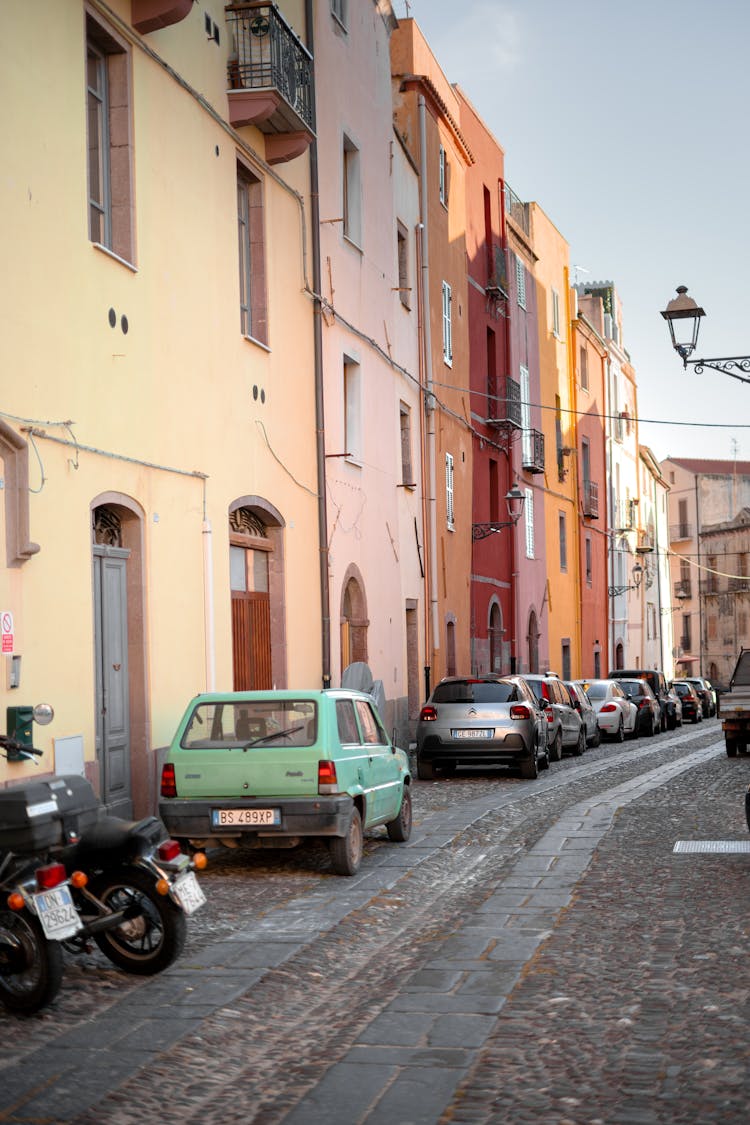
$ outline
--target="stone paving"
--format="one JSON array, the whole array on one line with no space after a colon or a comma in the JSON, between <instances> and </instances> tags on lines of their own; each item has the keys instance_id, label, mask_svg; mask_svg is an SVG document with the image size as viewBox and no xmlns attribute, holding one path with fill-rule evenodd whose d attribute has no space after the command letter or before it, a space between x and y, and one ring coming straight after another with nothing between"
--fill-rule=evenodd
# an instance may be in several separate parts
<instances>
[{"instance_id":1,"label":"stone paving","mask_svg":"<svg viewBox=\"0 0 750 1125\"><path fill-rule=\"evenodd\" d=\"M601 1122L739 1121L743 1083L747 1083L748 980L739 954L747 951L746 899L750 856L673 856L673 841L703 829L702 838L747 838L740 797L750 779L747 759L727 760L713 724L705 729L613 748L556 766L539 782L504 785L458 781L416 788L417 830L406 848L368 841L368 858L354 881L294 873L282 900L195 940L180 965L158 978L99 993L98 1015L82 1002L66 1025L60 1000L51 1015L18 1022L19 1041L0 1065L1 1121L28 1122L235 1121L313 1125L317 1122L419 1123L500 1121Z\"/></svg>"}]
</instances>

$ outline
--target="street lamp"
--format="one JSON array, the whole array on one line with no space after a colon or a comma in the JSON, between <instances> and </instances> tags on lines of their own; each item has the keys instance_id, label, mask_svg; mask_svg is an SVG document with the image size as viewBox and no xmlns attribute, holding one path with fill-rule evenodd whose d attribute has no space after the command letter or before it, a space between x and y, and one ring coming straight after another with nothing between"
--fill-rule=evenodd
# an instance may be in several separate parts
<instances>
[{"instance_id":1,"label":"street lamp","mask_svg":"<svg viewBox=\"0 0 750 1125\"><path fill-rule=\"evenodd\" d=\"M611 597L616 597L624 593L629 590L638 589L641 585L643 574L643 568L639 562L636 562L632 569L633 583L619 586L610 586L608 589L608 595Z\"/></svg>"},{"instance_id":2,"label":"street lamp","mask_svg":"<svg viewBox=\"0 0 750 1125\"><path fill-rule=\"evenodd\" d=\"M673 347L682 359L684 368L689 364L695 367L696 373L701 373L706 366L724 373L743 382L750 383L750 356L743 356L693 359L689 358L696 349L701 320L706 314L687 293L686 286L679 286L676 291L678 296L671 300L661 314L668 324Z\"/></svg>"},{"instance_id":3,"label":"street lamp","mask_svg":"<svg viewBox=\"0 0 750 1125\"><path fill-rule=\"evenodd\" d=\"M472 524L472 540L480 540L507 527L514 526L519 520L523 512L525 504L525 496L516 483L505 495L505 499L510 519L505 521Z\"/></svg>"}]
</instances>

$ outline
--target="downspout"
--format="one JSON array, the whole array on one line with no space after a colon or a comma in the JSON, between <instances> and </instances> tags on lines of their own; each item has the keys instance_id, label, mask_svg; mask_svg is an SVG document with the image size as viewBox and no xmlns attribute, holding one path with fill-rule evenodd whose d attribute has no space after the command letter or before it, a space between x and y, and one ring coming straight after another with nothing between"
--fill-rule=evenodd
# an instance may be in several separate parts
<instances>
[{"instance_id":1,"label":"downspout","mask_svg":"<svg viewBox=\"0 0 750 1125\"><path fill-rule=\"evenodd\" d=\"M518 650L519 646L516 634L517 622L519 616L517 607L519 575L517 565L518 544L517 525L513 524L509 529L510 577L510 632L511 638L510 673L515 675L519 669ZM505 190L505 180L499 180L499 194L502 248L508 274L510 273L508 254L506 227ZM509 308L505 323L505 378L506 412L507 410L507 380L511 375L511 320ZM514 482L515 473L512 460L512 444L509 439L505 447L508 471L508 484L510 489Z\"/></svg>"},{"instance_id":2,"label":"downspout","mask_svg":"<svg viewBox=\"0 0 750 1125\"><path fill-rule=\"evenodd\" d=\"M322 684L325 689L331 685L331 659L329 570L328 561L325 448L322 328L320 229L319 186L317 127L315 116L315 97L312 101L313 125L313 139L310 149L311 233L312 254L315 406L318 509L319 571L321 609L321 644ZM305 0L305 22L309 49L314 61L313 0Z\"/></svg>"},{"instance_id":3,"label":"downspout","mask_svg":"<svg viewBox=\"0 0 750 1125\"><path fill-rule=\"evenodd\" d=\"M204 617L205 653L205 672L206 692L215 692L215 635L214 612L214 585L212 543L212 527L206 513L206 484L204 478L203 487L203 514L202 529L203 545Z\"/></svg>"},{"instance_id":4,"label":"downspout","mask_svg":"<svg viewBox=\"0 0 750 1125\"><path fill-rule=\"evenodd\" d=\"M431 343L431 310L429 298L429 258L427 169L426 150L426 104L424 95L420 94L418 98L420 153L420 204L422 231L421 279L423 314L426 387L425 409L427 420L428 497L427 508L429 543L429 586L431 630L430 665L435 654L440 648L440 634L438 614L437 532L435 407Z\"/></svg>"},{"instance_id":5,"label":"downspout","mask_svg":"<svg viewBox=\"0 0 750 1125\"><path fill-rule=\"evenodd\" d=\"M698 474L696 474L694 484L695 490L696 512L696 537L697 553L698 589L699 629L699 668L698 675L702 677L703 673L703 599L701 595L700 584L701 564L700 541L700 518L699 499Z\"/></svg>"},{"instance_id":6,"label":"downspout","mask_svg":"<svg viewBox=\"0 0 750 1125\"><path fill-rule=\"evenodd\" d=\"M574 412L569 415L569 431L572 435L574 441L566 443L572 446L575 452L571 457L571 471L574 477L571 488L572 524L576 532L576 548L573 552L575 572L574 579L576 592L575 647L577 666L576 676L581 676L583 672L582 633L581 525L579 499L580 487L577 400L575 376L575 356L573 342L573 329L569 269L566 265L564 269L565 289L565 304L567 331L568 389L568 401Z\"/></svg>"}]
</instances>

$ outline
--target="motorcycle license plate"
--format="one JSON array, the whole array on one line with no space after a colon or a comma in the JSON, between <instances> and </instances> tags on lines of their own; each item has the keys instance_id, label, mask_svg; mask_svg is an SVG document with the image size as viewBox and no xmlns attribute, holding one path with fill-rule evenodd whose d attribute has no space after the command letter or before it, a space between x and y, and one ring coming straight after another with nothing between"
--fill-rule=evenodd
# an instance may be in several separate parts
<instances>
[{"instance_id":1,"label":"motorcycle license plate","mask_svg":"<svg viewBox=\"0 0 750 1125\"><path fill-rule=\"evenodd\" d=\"M206 898L193 872L188 872L177 879L173 886L173 891L186 915L191 915L206 902Z\"/></svg>"},{"instance_id":2,"label":"motorcycle license plate","mask_svg":"<svg viewBox=\"0 0 750 1125\"><path fill-rule=\"evenodd\" d=\"M63 884L53 889L38 893L33 896L35 908L45 935L48 939L60 941L71 937L82 928L82 923L73 903L70 889L67 884Z\"/></svg>"}]
</instances>

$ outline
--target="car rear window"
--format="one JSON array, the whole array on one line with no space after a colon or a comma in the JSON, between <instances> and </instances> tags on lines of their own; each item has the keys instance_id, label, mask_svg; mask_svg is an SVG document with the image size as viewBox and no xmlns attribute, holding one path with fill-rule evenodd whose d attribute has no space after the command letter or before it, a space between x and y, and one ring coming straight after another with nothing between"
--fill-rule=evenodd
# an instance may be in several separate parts
<instances>
[{"instance_id":1,"label":"car rear window","mask_svg":"<svg viewBox=\"0 0 750 1125\"><path fill-rule=\"evenodd\" d=\"M268 698L249 701L217 701L197 704L191 715L179 745L185 749L220 749L238 747L299 747L313 745L317 738L317 703L313 700L283 700Z\"/></svg>"},{"instance_id":2,"label":"car rear window","mask_svg":"<svg viewBox=\"0 0 750 1125\"><path fill-rule=\"evenodd\" d=\"M590 699L600 699L606 697L608 686L604 684L595 683L589 685L587 689L587 693Z\"/></svg>"},{"instance_id":3,"label":"car rear window","mask_svg":"<svg viewBox=\"0 0 750 1125\"><path fill-rule=\"evenodd\" d=\"M519 699L519 691L516 685L506 681L493 682L479 681L451 681L436 686L432 696L432 703L499 703L514 702Z\"/></svg>"}]
</instances>

